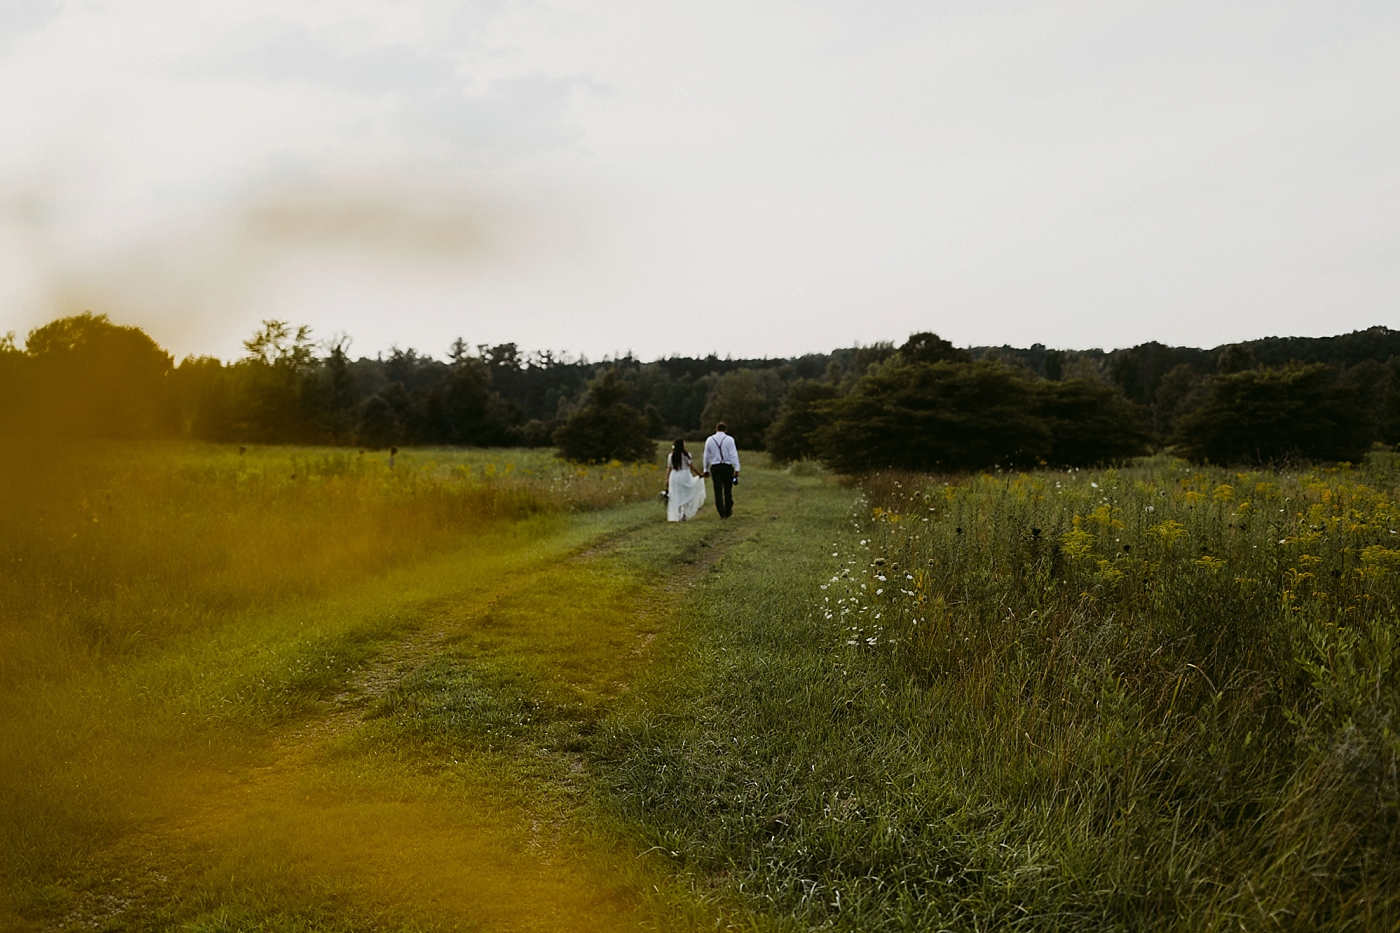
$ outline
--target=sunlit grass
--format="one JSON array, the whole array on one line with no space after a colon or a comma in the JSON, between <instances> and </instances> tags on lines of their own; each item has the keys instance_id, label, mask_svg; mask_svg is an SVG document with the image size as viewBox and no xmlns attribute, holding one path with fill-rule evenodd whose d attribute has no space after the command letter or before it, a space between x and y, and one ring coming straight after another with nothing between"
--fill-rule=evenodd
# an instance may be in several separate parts
<instances>
[{"instance_id":1,"label":"sunlit grass","mask_svg":"<svg viewBox=\"0 0 1400 933\"><path fill-rule=\"evenodd\" d=\"M61 676L93 659L129 653L183 632L207 628L223 614L330 591L339 585L432 554L505 521L538 515L614 505L651 495L661 482L654 466L579 467L556 460L546 451L406 450L391 470L386 454L327 449L255 448L241 455L237 447L189 444L111 445L31 450L0 465L0 623L0 686L11 689L35 677Z\"/></svg>"},{"instance_id":2,"label":"sunlit grass","mask_svg":"<svg viewBox=\"0 0 1400 933\"><path fill-rule=\"evenodd\" d=\"M653 496L661 483L654 467L568 466L543 453L514 451L402 451L391 470L384 454L304 449L250 450L192 445L146 446L103 445L7 463L4 490L7 520L0 532L0 616L4 641L0 714L0 863L0 916L87 916L96 890L134 897L153 926L153 906L169 901L167 918L208 914L208 924L245 925L248 915L300 917L296 924L333 927L344 919L326 907L315 874L378 865L382 893L401 883L369 848L392 842L396 829L423 838L420 855L428 859L430 838L494 831L489 813L425 836L432 807L405 803L399 826L373 791L338 813L342 836L309 831L324 812L295 805L297 786L336 793L315 757L336 731L309 727L364 691L355 681L384 650L428 626L454 625L449 617L558 562L585 542L651 518L651 505L609 508ZM452 795L427 778L445 763L398 761L399 778L375 763L360 769L371 788L397 781L403 796L447 803ZM587 599L573 593L576 613L550 602L546 629L588 619ZM374 908L376 885L348 876L334 888L358 891L362 909ZM487 787L480 764L461 762L462 772L458 786ZM411 917L407 895L381 898L384 916ZM264 800L235 801L253 785L270 790ZM499 832L481 851L505 845ZM257 878L281 878L265 891ZM598 633L582 625L571 638Z\"/></svg>"}]
</instances>

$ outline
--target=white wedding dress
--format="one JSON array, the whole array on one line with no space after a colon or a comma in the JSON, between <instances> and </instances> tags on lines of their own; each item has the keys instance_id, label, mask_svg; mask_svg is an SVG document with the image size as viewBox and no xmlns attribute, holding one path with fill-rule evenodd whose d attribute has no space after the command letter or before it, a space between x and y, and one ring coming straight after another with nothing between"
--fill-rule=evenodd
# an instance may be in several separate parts
<instances>
[{"instance_id":1,"label":"white wedding dress","mask_svg":"<svg viewBox=\"0 0 1400 933\"><path fill-rule=\"evenodd\" d=\"M681 468L670 468L668 488L667 519L672 522L685 520L696 515L705 502L706 494L704 479L691 473L692 458L686 453ZM667 466L671 467L670 454L667 454Z\"/></svg>"}]
</instances>

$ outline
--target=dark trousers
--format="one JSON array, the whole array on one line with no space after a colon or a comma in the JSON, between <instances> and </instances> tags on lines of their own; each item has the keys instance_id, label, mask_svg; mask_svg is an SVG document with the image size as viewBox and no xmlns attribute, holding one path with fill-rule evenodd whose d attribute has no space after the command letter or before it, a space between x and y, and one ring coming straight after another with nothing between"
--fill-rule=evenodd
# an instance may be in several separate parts
<instances>
[{"instance_id":1,"label":"dark trousers","mask_svg":"<svg viewBox=\"0 0 1400 933\"><path fill-rule=\"evenodd\" d=\"M721 517L726 518L730 516L733 507L732 488L734 477L734 468L727 464L713 464L710 469L716 507Z\"/></svg>"}]
</instances>

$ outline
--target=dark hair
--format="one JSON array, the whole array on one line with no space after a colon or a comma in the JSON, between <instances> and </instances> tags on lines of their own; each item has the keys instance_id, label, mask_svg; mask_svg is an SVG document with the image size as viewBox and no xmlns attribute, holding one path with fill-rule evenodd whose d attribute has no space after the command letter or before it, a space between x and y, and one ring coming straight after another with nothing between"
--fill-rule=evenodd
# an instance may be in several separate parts
<instances>
[{"instance_id":1,"label":"dark hair","mask_svg":"<svg viewBox=\"0 0 1400 933\"><path fill-rule=\"evenodd\" d=\"M728 432L728 427L725 422L721 421L716 425L716 430L720 432Z\"/></svg>"},{"instance_id":2,"label":"dark hair","mask_svg":"<svg viewBox=\"0 0 1400 933\"><path fill-rule=\"evenodd\" d=\"M671 465L673 469L681 469L683 465L684 457L687 453L685 445L684 439L676 439L673 445L673 450L670 456Z\"/></svg>"}]
</instances>

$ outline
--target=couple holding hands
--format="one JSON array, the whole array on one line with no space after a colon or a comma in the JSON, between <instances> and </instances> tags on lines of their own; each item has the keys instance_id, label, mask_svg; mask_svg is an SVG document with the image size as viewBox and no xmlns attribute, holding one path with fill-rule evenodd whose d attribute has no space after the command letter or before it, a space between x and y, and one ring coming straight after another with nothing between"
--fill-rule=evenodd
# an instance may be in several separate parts
<instances>
[{"instance_id":1,"label":"couple holding hands","mask_svg":"<svg viewBox=\"0 0 1400 933\"><path fill-rule=\"evenodd\" d=\"M732 512L732 488L739 480L740 463L735 442L727 433L727 425L721 421L705 443L701 470L696 469L683 439L677 439L667 460L668 521L684 521L695 515L704 504L706 494L704 479L709 476L713 484L716 506L721 518L728 518Z\"/></svg>"}]
</instances>

